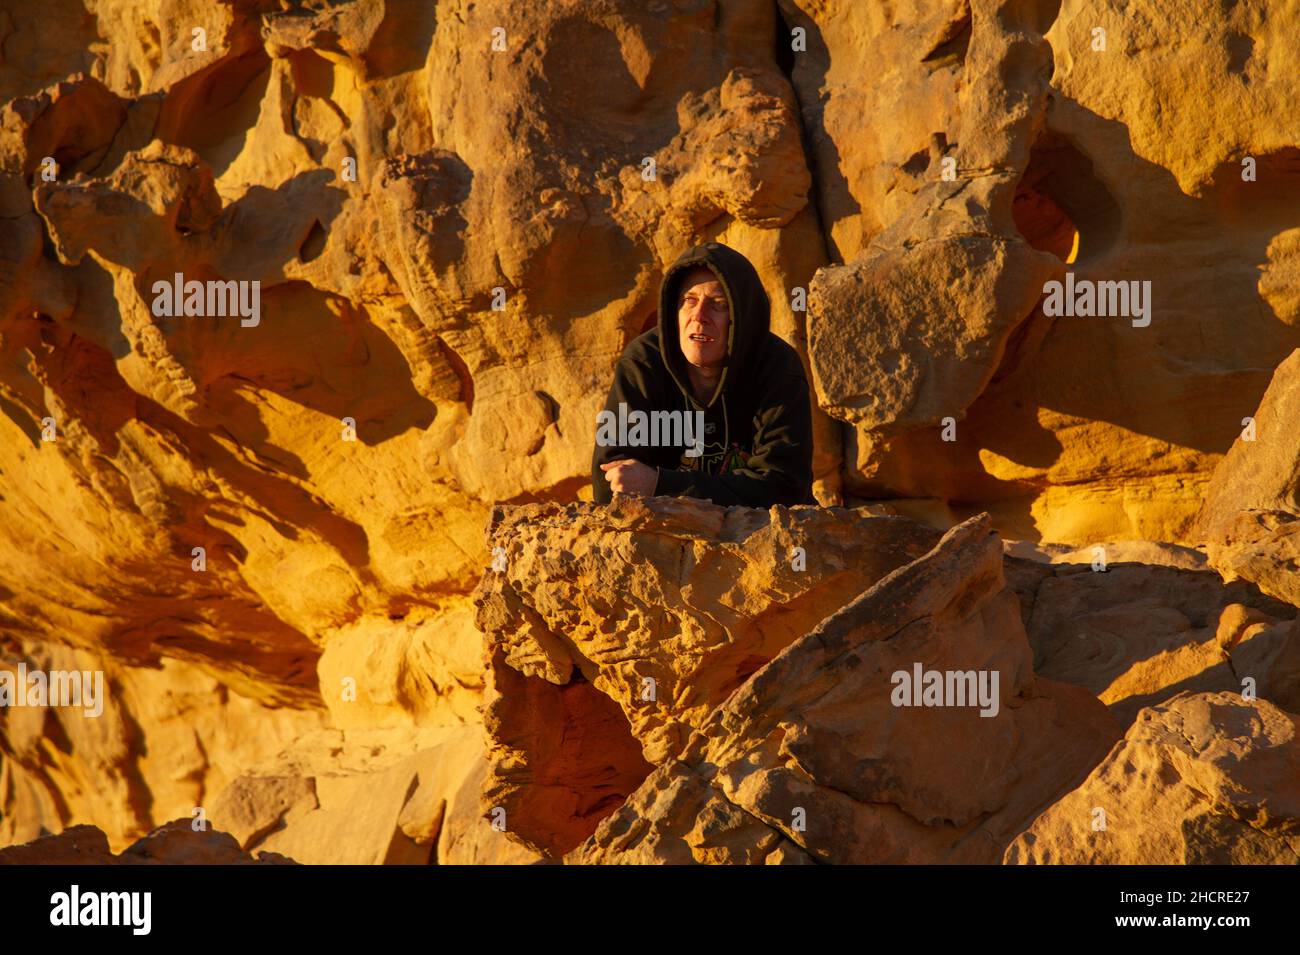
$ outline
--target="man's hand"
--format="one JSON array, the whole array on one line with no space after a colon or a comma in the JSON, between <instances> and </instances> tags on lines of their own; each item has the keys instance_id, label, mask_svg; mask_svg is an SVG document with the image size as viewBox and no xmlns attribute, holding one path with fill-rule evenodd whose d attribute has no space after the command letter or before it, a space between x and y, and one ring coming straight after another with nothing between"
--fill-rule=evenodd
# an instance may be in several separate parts
<instances>
[{"instance_id":1,"label":"man's hand","mask_svg":"<svg viewBox=\"0 0 1300 955\"><path fill-rule=\"evenodd\" d=\"M653 496L657 484L658 470L633 459L624 459L605 463L600 465L611 488L615 492L646 496Z\"/></svg>"}]
</instances>

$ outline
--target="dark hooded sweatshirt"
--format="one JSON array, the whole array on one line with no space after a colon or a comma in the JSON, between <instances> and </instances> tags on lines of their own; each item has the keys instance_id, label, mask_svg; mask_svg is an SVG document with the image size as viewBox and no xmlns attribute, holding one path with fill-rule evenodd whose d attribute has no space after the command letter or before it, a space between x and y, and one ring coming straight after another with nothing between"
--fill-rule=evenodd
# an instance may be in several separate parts
<instances>
[{"instance_id":1,"label":"dark hooded sweatshirt","mask_svg":"<svg viewBox=\"0 0 1300 955\"><path fill-rule=\"evenodd\" d=\"M815 503L812 494L812 429L808 387L801 360L793 348L769 330L770 303L755 269L742 254L720 243L712 242L690 249L668 268L661 285L657 327L631 341L619 360L604 410L618 415L621 402L628 411L704 411L704 451L698 458L684 455L685 447L596 445L592 465L594 500L606 504L613 495L600 464L629 457L659 470L655 494L703 498L722 505L761 507ZM679 345L678 294L682 274L696 266L710 267L723 287L730 306L727 355L719 386L708 403L697 402L691 391L686 360Z\"/></svg>"}]
</instances>

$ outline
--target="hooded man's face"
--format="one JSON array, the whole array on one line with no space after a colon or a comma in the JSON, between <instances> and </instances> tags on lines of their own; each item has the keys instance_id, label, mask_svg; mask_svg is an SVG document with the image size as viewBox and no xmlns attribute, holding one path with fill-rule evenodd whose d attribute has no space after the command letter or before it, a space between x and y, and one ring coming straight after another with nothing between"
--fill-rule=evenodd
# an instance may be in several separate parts
<instances>
[{"instance_id":1,"label":"hooded man's face","mask_svg":"<svg viewBox=\"0 0 1300 955\"><path fill-rule=\"evenodd\" d=\"M726 356L730 315L728 302L722 285L710 269L702 267L689 270L682 278L678 299L678 326L681 351L689 363L698 367L715 367L721 365Z\"/></svg>"}]
</instances>

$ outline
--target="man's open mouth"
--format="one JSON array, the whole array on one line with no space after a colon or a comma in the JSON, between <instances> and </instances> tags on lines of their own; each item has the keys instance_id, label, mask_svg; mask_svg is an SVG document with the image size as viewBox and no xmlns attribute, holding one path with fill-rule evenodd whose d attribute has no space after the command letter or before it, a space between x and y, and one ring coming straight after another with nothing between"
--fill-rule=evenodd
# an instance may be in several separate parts
<instances>
[{"instance_id":1,"label":"man's open mouth","mask_svg":"<svg viewBox=\"0 0 1300 955\"><path fill-rule=\"evenodd\" d=\"M689 336L692 341L703 343L710 343L714 341L712 337L698 333L696 333Z\"/></svg>"}]
</instances>

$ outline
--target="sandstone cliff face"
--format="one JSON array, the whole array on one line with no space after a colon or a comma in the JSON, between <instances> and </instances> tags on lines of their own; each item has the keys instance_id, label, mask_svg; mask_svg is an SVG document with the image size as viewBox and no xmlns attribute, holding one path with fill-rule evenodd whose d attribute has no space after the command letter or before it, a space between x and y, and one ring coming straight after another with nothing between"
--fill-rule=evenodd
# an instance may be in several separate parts
<instances>
[{"instance_id":1,"label":"sandstone cliff face","mask_svg":"<svg viewBox=\"0 0 1300 955\"><path fill-rule=\"evenodd\" d=\"M1182 691L1240 692L1243 679L1284 711L1300 706L1295 573L1296 358L1300 337L1300 165L1287 105L1296 99L1295 10L1281 0L1146 7L1107 0L832 3L798 1L482 3L53 0L0 8L0 668L103 670L103 716L53 708L0 708L0 846L93 824L119 853L162 824L200 814L240 846L305 862L616 860L995 859L1031 817L1093 770L1106 740ZM711 238L751 257L773 302L773 328L803 355L815 396L817 498L825 505L888 501L888 508L746 512L675 502L586 506L592 424L619 352L653 319L661 269L688 245ZM852 606L925 558L950 577L908 597L921 607L946 587L987 610L951 613L928 639L939 656L970 667L972 632L1013 660L1005 710L977 730L1024 737L998 757L1025 762L1023 794L964 776L967 804L944 804L908 733L860 743L918 773L884 810L870 780L839 800L834 767L808 767L758 731L774 719L819 743L888 712L872 694L833 720L797 695L831 679L808 639L830 625L879 668L891 642ZM1047 315L1044 282L1150 281L1151 321ZM258 317L159 315L155 288L175 277L259 285ZM993 558L988 532L1082 550L1056 563ZM785 698L756 676L792 653L808 686ZM986 510L978 545L951 541L901 515L948 527ZM793 830L784 789L796 763L810 828ZM1136 540L1210 546L1202 563ZM1087 569L1094 543L1113 554L1106 574ZM936 832L933 819L961 817L961 837ZM722 748L752 762L723 769ZM1086 727L1059 737L1063 713Z\"/></svg>"},{"instance_id":2,"label":"sandstone cliff face","mask_svg":"<svg viewBox=\"0 0 1300 955\"><path fill-rule=\"evenodd\" d=\"M1295 74L1274 72L1297 53L1284 39L1295 11L1281 3L1168 4L1151 16L1141 4L1087 0L1023 4L955 0L940 4L782 5L817 38L791 74L807 116L814 117L820 209L842 266L820 273L810 313L811 351L819 398L854 427L845 451L847 488L856 495L936 498L989 510L1012 536L1079 542L1140 538L1195 541L1192 524L1213 467L1258 405L1273 368L1300 343L1300 287L1293 278L1300 205L1299 153L1286 108ZM1127 318L1047 317L1025 274L1038 269L1091 281L1150 281L1151 325L1135 328ZM888 63L864 83L861 66L883 55ZM943 417L954 418L957 441L943 441ZM955 181L939 182L943 160L952 159Z\"/></svg>"}]
</instances>

